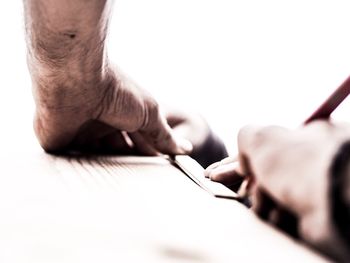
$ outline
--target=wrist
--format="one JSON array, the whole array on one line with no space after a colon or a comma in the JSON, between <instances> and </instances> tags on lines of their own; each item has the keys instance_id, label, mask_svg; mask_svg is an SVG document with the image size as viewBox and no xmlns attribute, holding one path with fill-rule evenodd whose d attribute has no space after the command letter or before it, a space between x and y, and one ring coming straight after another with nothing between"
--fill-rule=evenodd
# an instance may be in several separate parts
<instances>
[{"instance_id":1,"label":"wrist","mask_svg":"<svg viewBox=\"0 0 350 263\"><path fill-rule=\"evenodd\" d=\"M92 66L93 65L88 65L79 67L75 61L67 62L65 67L49 65L34 60L29 60L29 67L32 79L32 83L33 93L37 108L39 111L44 110L54 114L64 112L73 112L77 113L90 108L95 108L95 103L99 100L99 96L103 95L103 91L109 84L110 80L108 63L106 62ZM91 105L91 107L86 107L86 105Z\"/></svg>"},{"instance_id":2,"label":"wrist","mask_svg":"<svg viewBox=\"0 0 350 263\"><path fill-rule=\"evenodd\" d=\"M90 72L67 70L51 67L38 63L38 67L33 71L31 70L34 97L36 106L36 112L34 122L34 128L40 143L45 150L50 151L55 151L61 149L67 145L72 141L83 124L92 119L97 119L104 97L111 85L112 77L108 72L110 67L99 68L94 73Z\"/></svg>"}]
</instances>

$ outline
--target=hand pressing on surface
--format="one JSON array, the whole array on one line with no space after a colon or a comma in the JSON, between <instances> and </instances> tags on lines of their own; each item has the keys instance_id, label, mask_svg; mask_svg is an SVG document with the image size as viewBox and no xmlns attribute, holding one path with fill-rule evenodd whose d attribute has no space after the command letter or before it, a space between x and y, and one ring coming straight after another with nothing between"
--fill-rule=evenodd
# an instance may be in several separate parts
<instances>
[{"instance_id":1,"label":"hand pressing on surface","mask_svg":"<svg viewBox=\"0 0 350 263\"><path fill-rule=\"evenodd\" d=\"M350 207L350 143L350 125L329 123L324 121L316 121L294 131L275 126L267 127L259 127L249 126L242 129L238 136L238 145L239 153L238 158L227 159L209 166L206 171L206 176L214 180L230 185L242 177L250 180L249 188L252 204L252 209L262 218L276 225L283 224L282 220L291 214L297 219L296 225L299 236L309 244L334 257L341 260L349 259L350 241L349 223Z\"/></svg>"},{"instance_id":2,"label":"hand pressing on surface","mask_svg":"<svg viewBox=\"0 0 350 263\"><path fill-rule=\"evenodd\" d=\"M36 110L34 128L40 143L45 150L51 152L63 151L69 149L95 149L105 145L115 150L122 150L130 144L129 136L132 142L141 152L173 154L186 154L192 151L192 146L188 141L175 136L162 113L155 99L147 92L139 87L114 66L110 62L107 56L105 42L113 1L103 0L95 0L89 1L77 0L73 1L67 0L58 1L50 0L24 0L28 53L28 63L32 79Z\"/></svg>"}]
</instances>

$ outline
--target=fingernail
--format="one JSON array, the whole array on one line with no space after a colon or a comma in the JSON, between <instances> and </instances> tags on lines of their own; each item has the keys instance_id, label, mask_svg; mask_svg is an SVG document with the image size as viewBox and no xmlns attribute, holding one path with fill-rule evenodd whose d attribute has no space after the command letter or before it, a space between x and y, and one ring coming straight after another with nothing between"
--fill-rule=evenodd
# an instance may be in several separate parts
<instances>
[{"instance_id":1,"label":"fingernail","mask_svg":"<svg viewBox=\"0 0 350 263\"><path fill-rule=\"evenodd\" d=\"M216 168L221 165L221 162L219 161L214 163L213 163L206 168L206 170L212 170Z\"/></svg>"},{"instance_id":2,"label":"fingernail","mask_svg":"<svg viewBox=\"0 0 350 263\"><path fill-rule=\"evenodd\" d=\"M182 138L178 140L179 144L179 146L184 153L184 154L188 154L192 152L193 148L193 147L192 143L188 140Z\"/></svg>"},{"instance_id":3,"label":"fingernail","mask_svg":"<svg viewBox=\"0 0 350 263\"><path fill-rule=\"evenodd\" d=\"M205 169L204 172L204 176L207 178L211 177L210 176L210 170L209 169Z\"/></svg>"},{"instance_id":4,"label":"fingernail","mask_svg":"<svg viewBox=\"0 0 350 263\"><path fill-rule=\"evenodd\" d=\"M211 172L212 171L217 167L219 166L220 162L215 162L217 163L214 163L210 165L204 170L204 174L206 178L210 178L210 174Z\"/></svg>"}]
</instances>

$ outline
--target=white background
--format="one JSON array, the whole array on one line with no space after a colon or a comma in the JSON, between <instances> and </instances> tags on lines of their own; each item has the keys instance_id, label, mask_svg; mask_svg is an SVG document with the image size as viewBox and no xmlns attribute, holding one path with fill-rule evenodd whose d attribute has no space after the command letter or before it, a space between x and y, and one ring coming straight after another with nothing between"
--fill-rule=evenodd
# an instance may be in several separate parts
<instances>
[{"instance_id":1,"label":"white background","mask_svg":"<svg viewBox=\"0 0 350 263\"><path fill-rule=\"evenodd\" d=\"M309 1L305 0L283 1L269 1L253 0L249 1L227 0L120 0L116 3L109 36L109 56L139 84L149 90L160 100L184 107L189 107L205 115L216 132L222 136L232 152L235 150L236 135L240 126L250 123L278 124L292 127L296 126L311 113L320 102L350 74L350 5L348 1ZM32 130L32 117L34 106L31 95L29 75L26 66L22 2L18 0L0 2L0 118L1 122L0 143L2 150L8 151L28 149L34 145L38 148ZM350 106L345 104L336 114L339 119L350 120L349 114Z\"/></svg>"}]
</instances>

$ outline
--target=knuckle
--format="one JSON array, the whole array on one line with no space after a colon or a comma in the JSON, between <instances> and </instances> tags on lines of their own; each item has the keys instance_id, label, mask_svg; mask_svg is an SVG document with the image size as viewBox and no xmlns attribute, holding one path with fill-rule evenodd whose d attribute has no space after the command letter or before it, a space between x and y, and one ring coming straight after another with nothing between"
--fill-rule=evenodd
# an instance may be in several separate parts
<instances>
[{"instance_id":1,"label":"knuckle","mask_svg":"<svg viewBox=\"0 0 350 263\"><path fill-rule=\"evenodd\" d=\"M265 126L267 127L263 127L257 130L254 137L255 140L253 141L258 145L256 146L260 146L263 143L269 138L273 136L273 134L278 128L275 126Z\"/></svg>"},{"instance_id":2,"label":"knuckle","mask_svg":"<svg viewBox=\"0 0 350 263\"><path fill-rule=\"evenodd\" d=\"M238 137L239 141L244 148L248 147L252 147L255 148L261 145L265 138L267 133L268 133L270 128L268 127L264 127L250 126L250 125L242 128L239 132Z\"/></svg>"},{"instance_id":3,"label":"knuckle","mask_svg":"<svg viewBox=\"0 0 350 263\"><path fill-rule=\"evenodd\" d=\"M253 126L249 126L249 127L242 131L247 134L247 135L251 141L252 144L257 147L260 146L266 142L270 140L274 140L275 139L281 134L278 132L284 129L279 126L265 126L261 127Z\"/></svg>"},{"instance_id":4,"label":"knuckle","mask_svg":"<svg viewBox=\"0 0 350 263\"><path fill-rule=\"evenodd\" d=\"M151 99L149 98L145 100L145 104L147 116L149 123L153 123L158 120L159 112L160 112L159 107L159 106L158 102L154 99Z\"/></svg>"},{"instance_id":5,"label":"knuckle","mask_svg":"<svg viewBox=\"0 0 350 263\"><path fill-rule=\"evenodd\" d=\"M161 122L159 105L157 101L151 97L147 97L143 99L143 108L142 121L143 119L142 125L140 129L141 129L152 138L158 138L161 132L160 131L159 123Z\"/></svg>"}]
</instances>

